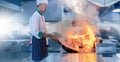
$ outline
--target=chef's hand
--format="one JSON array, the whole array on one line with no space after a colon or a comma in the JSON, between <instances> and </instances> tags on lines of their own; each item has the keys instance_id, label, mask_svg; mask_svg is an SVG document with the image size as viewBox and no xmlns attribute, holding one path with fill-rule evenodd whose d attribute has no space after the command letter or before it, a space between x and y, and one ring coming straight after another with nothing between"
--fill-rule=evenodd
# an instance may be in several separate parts
<instances>
[{"instance_id":1,"label":"chef's hand","mask_svg":"<svg viewBox=\"0 0 120 62\"><path fill-rule=\"evenodd\" d=\"M57 41L58 41L58 37L52 34L49 34L49 37L54 40Z\"/></svg>"},{"instance_id":2,"label":"chef's hand","mask_svg":"<svg viewBox=\"0 0 120 62\"><path fill-rule=\"evenodd\" d=\"M43 37L51 37L51 34L47 33L46 34L45 32Z\"/></svg>"},{"instance_id":3,"label":"chef's hand","mask_svg":"<svg viewBox=\"0 0 120 62\"><path fill-rule=\"evenodd\" d=\"M44 33L43 37L49 37L54 40L57 41L58 41L58 37L52 34L46 33Z\"/></svg>"},{"instance_id":4,"label":"chef's hand","mask_svg":"<svg viewBox=\"0 0 120 62\"><path fill-rule=\"evenodd\" d=\"M53 35L51 38L56 41L60 41L57 39L59 38Z\"/></svg>"}]
</instances>

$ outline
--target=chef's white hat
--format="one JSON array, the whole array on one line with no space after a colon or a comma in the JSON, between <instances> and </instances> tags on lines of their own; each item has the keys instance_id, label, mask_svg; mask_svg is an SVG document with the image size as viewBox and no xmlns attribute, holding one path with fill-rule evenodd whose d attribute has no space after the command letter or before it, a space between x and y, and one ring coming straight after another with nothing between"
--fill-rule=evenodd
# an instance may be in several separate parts
<instances>
[{"instance_id":1,"label":"chef's white hat","mask_svg":"<svg viewBox=\"0 0 120 62\"><path fill-rule=\"evenodd\" d=\"M36 0L37 5L41 4L39 3L44 3L48 4L48 1L46 0Z\"/></svg>"}]
</instances>

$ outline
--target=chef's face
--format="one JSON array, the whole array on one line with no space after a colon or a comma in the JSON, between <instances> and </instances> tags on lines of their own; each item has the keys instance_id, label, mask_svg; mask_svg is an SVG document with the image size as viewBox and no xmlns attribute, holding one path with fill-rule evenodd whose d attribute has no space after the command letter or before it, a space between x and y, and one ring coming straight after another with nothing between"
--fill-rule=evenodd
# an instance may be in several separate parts
<instances>
[{"instance_id":1,"label":"chef's face","mask_svg":"<svg viewBox=\"0 0 120 62\"><path fill-rule=\"evenodd\" d=\"M40 10L41 13L42 11L42 13L46 11L48 5L44 3L41 3L40 5L39 3L38 10Z\"/></svg>"}]
</instances>

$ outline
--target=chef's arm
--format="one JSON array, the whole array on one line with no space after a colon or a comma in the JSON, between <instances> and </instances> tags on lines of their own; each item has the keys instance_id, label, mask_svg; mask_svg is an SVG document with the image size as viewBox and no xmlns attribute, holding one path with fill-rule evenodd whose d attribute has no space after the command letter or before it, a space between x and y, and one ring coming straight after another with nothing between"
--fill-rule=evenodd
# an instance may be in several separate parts
<instances>
[{"instance_id":1,"label":"chef's arm","mask_svg":"<svg viewBox=\"0 0 120 62\"><path fill-rule=\"evenodd\" d=\"M38 35L41 39L43 37L44 38L48 37L56 41L58 41L58 37L52 34L39 32Z\"/></svg>"},{"instance_id":2,"label":"chef's arm","mask_svg":"<svg viewBox=\"0 0 120 62\"><path fill-rule=\"evenodd\" d=\"M52 37L52 34L40 32L39 31L38 36L41 38Z\"/></svg>"},{"instance_id":3,"label":"chef's arm","mask_svg":"<svg viewBox=\"0 0 120 62\"><path fill-rule=\"evenodd\" d=\"M40 38L49 37L50 35L50 34L43 32L41 32L40 25L41 23L42 25L42 19L41 21L37 15L36 18L33 20L36 20L36 26L35 24L36 28L37 32L36 32L38 37Z\"/></svg>"}]
</instances>

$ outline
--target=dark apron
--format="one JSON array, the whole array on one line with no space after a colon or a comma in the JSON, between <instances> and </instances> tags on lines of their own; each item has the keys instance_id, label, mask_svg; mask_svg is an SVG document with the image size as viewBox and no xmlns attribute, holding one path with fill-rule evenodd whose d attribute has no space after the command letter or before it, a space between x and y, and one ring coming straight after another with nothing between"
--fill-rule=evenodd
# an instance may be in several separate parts
<instances>
[{"instance_id":1,"label":"dark apron","mask_svg":"<svg viewBox=\"0 0 120 62\"><path fill-rule=\"evenodd\" d=\"M40 61L48 56L48 53L46 43L46 38L38 39L37 38L33 36L32 39L32 60L39 61Z\"/></svg>"}]
</instances>

